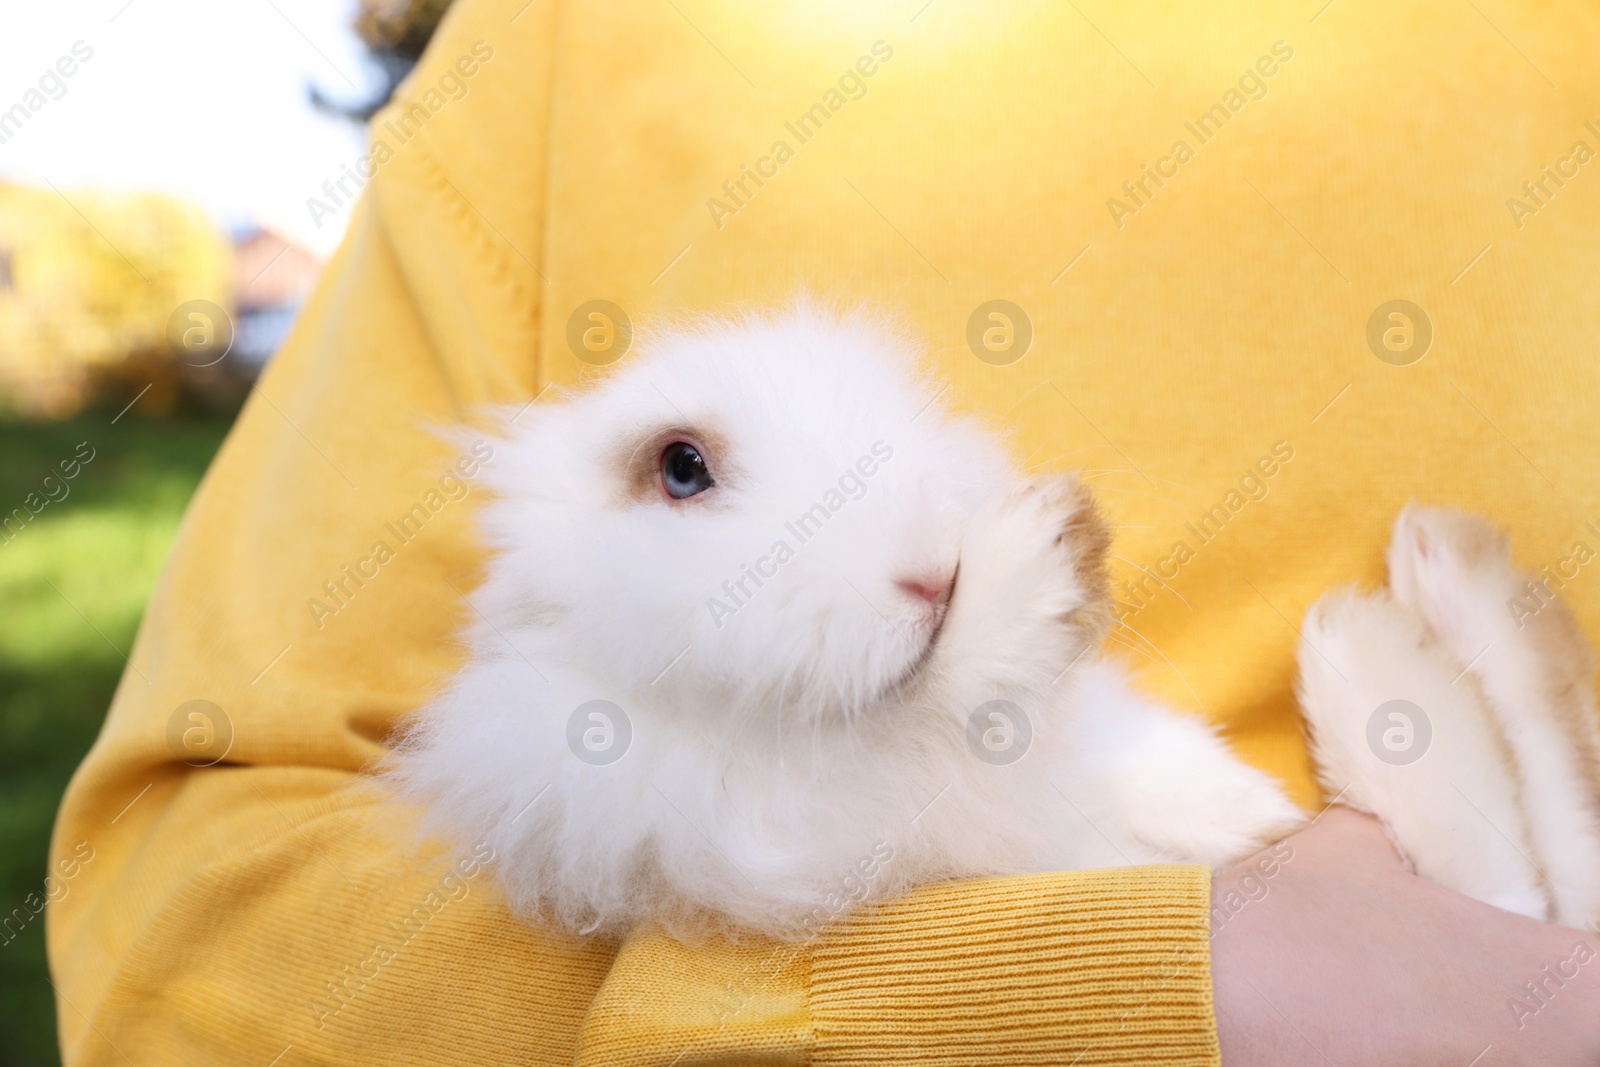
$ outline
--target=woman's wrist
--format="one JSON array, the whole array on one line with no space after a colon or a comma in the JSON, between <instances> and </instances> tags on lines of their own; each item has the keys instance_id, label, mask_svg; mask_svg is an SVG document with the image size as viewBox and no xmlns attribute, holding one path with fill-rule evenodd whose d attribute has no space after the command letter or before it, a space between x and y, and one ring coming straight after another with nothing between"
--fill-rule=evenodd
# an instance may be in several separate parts
<instances>
[{"instance_id":1,"label":"woman's wrist","mask_svg":"<svg viewBox=\"0 0 1600 1067\"><path fill-rule=\"evenodd\" d=\"M1408 871L1373 818L1336 807L1304 830L1213 878L1212 969L1218 1031L1225 1067L1342 1063L1495 1067L1501 1063L1590 1064L1600 1061L1600 943L1594 933L1539 923L1490 907L1422 880Z\"/></svg>"}]
</instances>

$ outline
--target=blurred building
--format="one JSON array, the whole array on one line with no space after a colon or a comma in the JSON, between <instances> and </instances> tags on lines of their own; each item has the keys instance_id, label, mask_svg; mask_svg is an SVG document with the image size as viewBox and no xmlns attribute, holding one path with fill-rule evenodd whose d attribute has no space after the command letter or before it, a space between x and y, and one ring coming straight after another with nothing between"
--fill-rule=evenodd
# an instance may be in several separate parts
<instances>
[{"instance_id":1,"label":"blurred building","mask_svg":"<svg viewBox=\"0 0 1600 1067\"><path fill-rule=\"evenodd\" d=\"M232 302L234 311L234 346L230 356L257 371L281 345L320 272L321 264L309 251L268 228L252 226L233 234Z\"/></svg>"}]
</instances>

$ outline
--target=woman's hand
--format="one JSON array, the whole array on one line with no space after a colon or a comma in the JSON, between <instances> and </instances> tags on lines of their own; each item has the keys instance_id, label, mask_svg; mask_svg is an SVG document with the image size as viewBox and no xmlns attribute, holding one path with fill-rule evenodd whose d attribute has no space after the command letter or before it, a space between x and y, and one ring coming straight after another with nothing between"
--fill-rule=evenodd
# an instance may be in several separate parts
<instances>
[{"instance_id":1,"label":"woman's hand","mask_svg":"<svg viewBox=\"0 0 1600 1067\"><path fill-rule=\"evenodd\" d=\"M1213 878L1212 963L1217 1021L1224 1067L1363 1065L1479 1067L1534 1063L1545 1067L1600 1064L1600 939L1593 931L1543 924L1493 908L1410 874L1375 819L1335 806L1301 833Z\"/></svg>"}]
</instances>

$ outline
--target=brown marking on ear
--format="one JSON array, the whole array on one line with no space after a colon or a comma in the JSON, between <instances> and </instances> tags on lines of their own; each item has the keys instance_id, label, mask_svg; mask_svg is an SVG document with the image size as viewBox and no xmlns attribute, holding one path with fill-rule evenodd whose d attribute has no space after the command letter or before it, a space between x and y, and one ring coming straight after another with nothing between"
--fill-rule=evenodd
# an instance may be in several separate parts
<instances>
[{"instance_id":1,"label":"brown marking on ear","mask_svg":"<svg viewBox=\"0 0 1600 1067\"><path fill-rule=\"evenodd\" d=\"M1592 801L1600 813L1600 724L1596 723L1592 687L1595 669L1594 653L1574 617L1560 597L1554 597L1524 621L1522 629L1541 666L1540 687L1535 699L1550 712L1577 752L1579 769ZM1459 513L1448 515L1449 542L1471 567L1502 569L1510 557L1508 533L1480 516ZM1534 577L1511 565L1513 570L1524 581ZM1518 714L1517 709L1502 709L1507 716Z\"/></svg>"},{"instance_id":2,"label":"brown marking on ear","mask_svg":"<svg viewBox=\"0 0 1600 1067\"><path fill-rule=\"evenodd\" d=\"M1497 565L1499 559L1508 555L1508 539L1504 532L1475 516L1449 515L1450 546L1475 568ZM1493 712L1494 704L1475 675L1461 663L1463 670L1459 681L1465 684L1486 715L1491 735L1503 769L1513 784L1521 840L1532 840L1528 814L1523 804L1524 783L1522 771L1499 716ZM1451 661L1449 650L1423 619L1422 624L1426 644ZM1540 887L1546 899L1547 914L1553 914L1555 902L1547 882Z\"/></svg>"},{"instance_id":3,"label":"brown marking on ear","mask_svg":"<svg viewBox=\"0 0 1600 1067\"><path fill-rule=\"evenodd\" d=\"M624 506L666 501L659 492L659 464L662 450L672 442L683 441L693 445L702 455L715 483L722 484L729 471L728 448L722 435L708 430L668 424L631 441L626 449L617 451L614 461L621 487L620 501Z\"/></svg>"},{"instance_id":4,"label":"brown marking on ear","mask_svg":"<svg viewBox=\"0 0 1600 1067\"><path fill-rule=\"evenodd\" d=\"M1595 666L1594 652L1564 601L1554 596L1537 611L1523 619L1520 633L1526 649L1537 659L1534 686L1520 707L1503 707L1490 700L1472 669L1463 672L1481 705L1493 711L1494 739L1516 788L1519 815L1527 836L1527 816L1521 803L1526 773L1537 773L1521 766L1503 725L1518 718L1538 716L1548 719L1568 742L1576 757L1576 770L1589 803L1591 818L1600 818L1600 725L1597 721L1593 685ZM1524 583L1534 577L1510 564L1509 535L1480 516L1452 512L1446 516L1448 541L1468 567L1497 570L1508 567ZM1544 888L1554 915L1555 900L1547 879Z\"/></svg>"},{"instance_id":5,"label":"brown marking on ear","mask_svg":"<svg viewBox=\"0 0 1600 1067\"><path fill-rule=\"evenodd\" d=\"M1541 680L1542 700L1551 710L1578 755L1578 765L1593 803L1600 809L1600 753L1597 749L1597 728L1592 685L1595 668L1593 652L1567 605L1558 596L1526 620L1524 629L1544 668Z\"/></svg>"},{"instance_id":6,"label":"brown marking on ear","mask_svg":"<svg viewBox=\"0 0 1600 1067\"><path fill-rule=\"evenodd\" d=\"M1495 706L1475 674L1464 670L1459 680L1470 692L1488 726L1489 734L1497 753L1501 767L1512 787L1519 839L1532 845L1534 839L1528 811L1524 801L1526 784L1523 770L1507 735L1501 716L1494 712ZM1540 876L1538 889L1544 900L1545 921L1556 914L1557 901L1550 880L1536 869ZM1424 641L1438 650L1447 662L1453 662L1447 650L1423 622Z\"/></svg>"},{"instance_id":7,"label":"brown marking on ear","mask_svg":"<svg viewBox=\"0 0 1600 1067\"><path fill-rule=\"evenodd\" d=\"M1538 646L1541 659L1548 669L1543 679L1547 703L1560 728L1575 749L1577 769L1589 801L1591 820L1600 818L1600 728L1596 721L1597 712L1593 686L1595 664L1593 651L1566 604L1558 598L1549 604L1527 623L1533 631L1532 642ZM1591 913L1586 918L1590 926L1600 921L1600 914Z\"/></svg>"}]
</instances>

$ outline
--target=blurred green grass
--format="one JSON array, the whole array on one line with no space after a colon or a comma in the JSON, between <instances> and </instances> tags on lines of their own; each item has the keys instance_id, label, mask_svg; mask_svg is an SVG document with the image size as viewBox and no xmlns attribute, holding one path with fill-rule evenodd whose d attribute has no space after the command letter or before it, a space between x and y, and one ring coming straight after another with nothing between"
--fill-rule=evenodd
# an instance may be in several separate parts
<instances>
[{"instance_id":1,"label":"blurred green grass","mask_svg":"<svg viewBox=\"0 0 1600 1067\"><path fill-rule=\"evenodd\" d=\"M42 895L50 831L63 789L100 728L148 597L192 493L226 433L231 416L144 422L131 412L114 423L106 411L56 423L0 422L0 516L9 515L33 491L43 496L41 480L86 441L96 455L68 485L69 495L49 504L8 543L0 544L0 851L0 915L8 915L33 892ZM58 1064L53 993L47 980L42 914L7 942L0 936L0 1065L23 1067Z\"/></svg>"}]
</instances>

